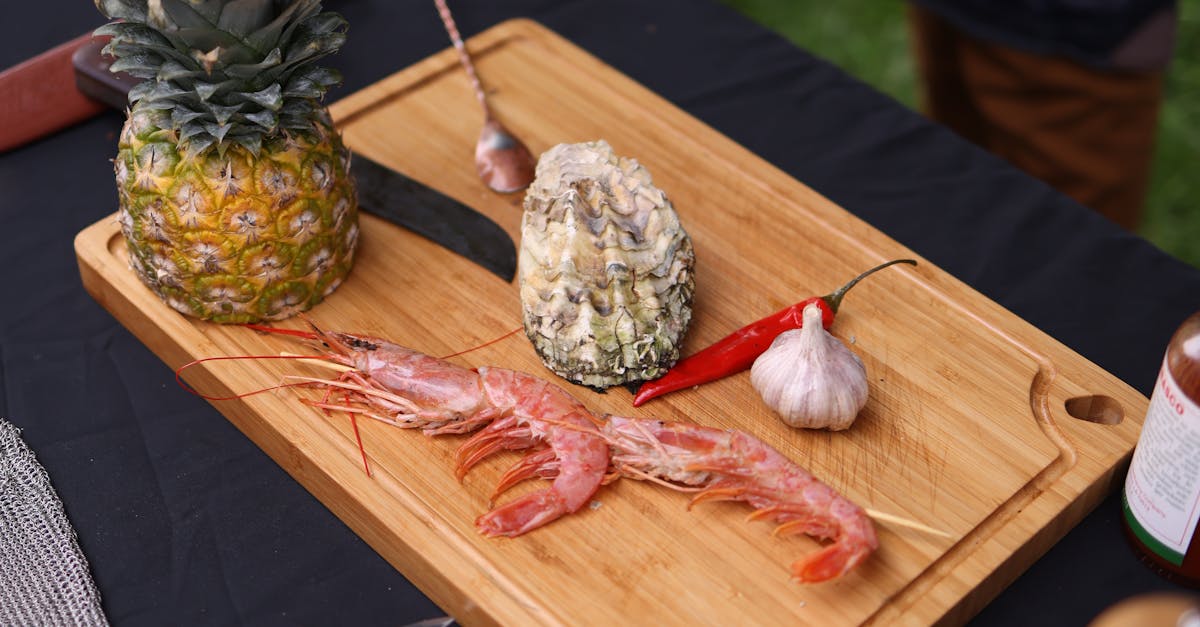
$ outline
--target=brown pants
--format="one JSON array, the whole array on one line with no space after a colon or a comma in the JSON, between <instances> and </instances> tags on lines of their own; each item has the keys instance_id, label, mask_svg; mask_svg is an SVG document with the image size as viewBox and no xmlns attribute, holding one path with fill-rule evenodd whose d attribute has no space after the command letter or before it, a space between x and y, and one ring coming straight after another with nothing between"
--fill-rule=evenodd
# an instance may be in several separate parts
<instances>
[{"instance_id":1,"label":"brown pants","mask_svg":"<svg viewBox=\"0 0 1200 627\"><path fill-rule=\"evenodd\" d=\"M1039 56L970 38L929 12L910 4L909 21L921 83L921 105L928 116L1130 230L1138 227L1146 196L1163 87L1163 72L1103 72L1063 58Z\"/></svg>"}]
</instances>

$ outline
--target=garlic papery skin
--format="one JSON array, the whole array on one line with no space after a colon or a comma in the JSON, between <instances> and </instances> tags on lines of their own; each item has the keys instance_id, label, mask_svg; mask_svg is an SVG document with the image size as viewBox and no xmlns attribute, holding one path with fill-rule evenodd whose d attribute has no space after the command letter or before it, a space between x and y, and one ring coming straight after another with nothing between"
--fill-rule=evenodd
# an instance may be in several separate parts
<instances>
[{"instance_id":1,"label":"garlic papery skin","mask_svg":"<svg viewBox=\"0 0 1200 627\"><path fill-rule=\"evenodd\" d=\"M751 368L751 383L769 407L777 413L786 424L799 428L842 430L849 428L868 400L868 384L866 370L860 358L838 339L827 332L822 325L822 312L817 304L809 304L803 312L803 324L800 329L785 331L776 337L769 348L756 359Z\"/></svg>"}]
</instances>

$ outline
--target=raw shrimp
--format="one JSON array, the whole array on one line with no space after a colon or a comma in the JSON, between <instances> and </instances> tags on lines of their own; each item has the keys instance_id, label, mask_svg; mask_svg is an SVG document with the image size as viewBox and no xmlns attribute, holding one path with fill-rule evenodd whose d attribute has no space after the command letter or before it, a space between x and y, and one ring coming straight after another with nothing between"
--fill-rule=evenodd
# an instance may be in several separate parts
<instances>
[{"instance_id":1,"label":"raw shrimp","mask_svg":"<svg viewBox=\"0 0 1200 627\"><path fill-rule=\"evenodd\" d=\"M307 402L321 408L362 414L400 427L419 428L431 435L480 431L457 450L457 475L461 480L472 466L499 450L532 450L503 476L492 498L523 479L536 476L554 478L548 488L526 494L477 518L476 527L487 536L517 536L580 509L598 489L609 467L609 448L599 432L597 418L565 390L531 375L504 369L483 367L473 370L380 339L320 330L314 326L314 337L329 347L327 359L351 368L337 380L293 377L302 381L330 389L323 400Z\"/></svg>"},{"instance_id":2,"label":"raw shrimp","mask_svg":"<svg viewBox=\"0 0 1200 627\"><path fill-rule=\"evenodd\" d=\"M578 401L558 386L527 374L505 369L480 367L479 375L491 406L505 408L504 416L492 422L461 445L456 455L460 477L479 461L498 450L523 449L545 442L546 447L533 450L507 472L501 479L496 490L497 494L525 478L536 476L552 478L551 488L529 494L479 517L475 525L486 535L519 535L578 509L588 502L605 477L609 464L610 450L599 432L597 418Z\"/></svg>"},{"instance_id":3,"label":"raw shrimp","mask_svg":"<svg viewBox=\"0 0 1200 627\"><path fill-rule=\"evenodd\" d=\"M786 535L800 533L833 541L829 545L794 562L791 567L794 577L805 583L826 581L843 575L868 557L878 546L873 524L864 510L840 495L761 440L741 431L716 429L688 423L610 416L602 430L612 449L612 464L623 476L639 479L650 479L677 489L699 489L690 504L708 500L733 500L746 502L755 509L750 519L768 518L779 524L774 533Z\"/></svg>"},{"instance_id":4,"label":"raw shrimp","mask_svg":"<svg viewBox=\"0 0 1200 627\"><path fill-rule=\"evenodd\" d=\"M318 330L311 333L254 327L264 331L285 333L319 340L329 349L324 358L349 368L338 379L291 378L328 389L324 399L305 401L320 408L356 413L406 428L419 428L432 435L477 432L456 451L456 475L461 479L478 462L501 450L530 450L524 457L501 477L493 497L522 480L537 477L551 480L550 487L524 495L477 518L476 527L487 536L518 536L577 510L587 503L601 484L620 476L652 480L679 489L697 491L692 504L707 500L738 500L755 508L752 519L768 518L779 524L776 534L804 533L833 543L793 563L793 575L803 582L825 581L847 573L878 547L873 525L865 512L763 442L744 432L722 430L693 424L614 416L602 421L562 388L532 375L499 368L468 369L377 338Z\"/></svg>"},{"instance_id":5,"label":"raw shrimp","mask_svg":"<svg viewBox=\"0 0 1200 627\"><path fill-rule=\"evenodd\" d=\"M326 359L350 368L337 380L298 377L289 378L331 389L323 401L304 401L311 405L327 409L356 413L402 428L419 428L429 435L473 432L503 415L503 408L493 406L488 402L479 373L475 371L381 339L336 332L316 330L315 335L329 350ZM331 401L334 389L344 392Z\"/></svg>"}]
</instances>

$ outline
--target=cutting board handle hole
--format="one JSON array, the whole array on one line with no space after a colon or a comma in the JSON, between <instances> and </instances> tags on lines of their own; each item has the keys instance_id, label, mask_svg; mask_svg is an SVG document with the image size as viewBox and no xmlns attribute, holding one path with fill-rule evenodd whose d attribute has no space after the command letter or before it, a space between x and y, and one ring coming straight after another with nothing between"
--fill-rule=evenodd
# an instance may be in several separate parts
<instances>
[{"instance_id":1,"label":"cutting board handle hole","mask_svg":"<svg viewBox=\"0 0 1200 627\"><path fill-rule=\"evenodd\" d=\"M1121 423L1124 417L1124 410L1117 401L1110 397L1102 395L1092 395L1072 398L1066 401L1065 406L1067 413L1077 419L1099 424L1114 425Z\"/></svg>"}]
</instances>

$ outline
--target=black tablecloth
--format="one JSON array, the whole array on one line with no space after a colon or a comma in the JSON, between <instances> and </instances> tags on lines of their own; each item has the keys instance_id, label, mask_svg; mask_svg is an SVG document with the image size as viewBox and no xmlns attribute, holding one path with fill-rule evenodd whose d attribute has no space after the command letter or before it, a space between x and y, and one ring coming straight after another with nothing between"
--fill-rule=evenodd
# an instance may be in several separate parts
<instances>
[{"instance_id":1,"label":"black tablecloth","mask_svg":"<svg viewBox=\"0 0 1200 627\"><path fill-rule=\"evenodd\" d=\"M116 210L111 159L122 116L110 113L0 157L0 294L0 411L20 428L50 475L89 559L110 620L119 625L208 624L397 625L442 613L204 401L179 390L169 369L92 300L82 288L71 243L76 232ZM1170 333L1187 314L1200 309L1200 273L1120 229L723 6L702 0L461 0L453 5L466 37L516 15L536 19L760 155L1148 395ZM1138 563L1120 536L1118 500L1107 500L976 617L976 624L1082 624L1109 605L1138 592L1173 588ZM351 24L349 43L330 63L345 72L345 83L330 99L346 95L449 45L430 1L328 0ZM7 67L103 23L89 1L10 5L0 67Z\"/></svg>"}]
</instances>

